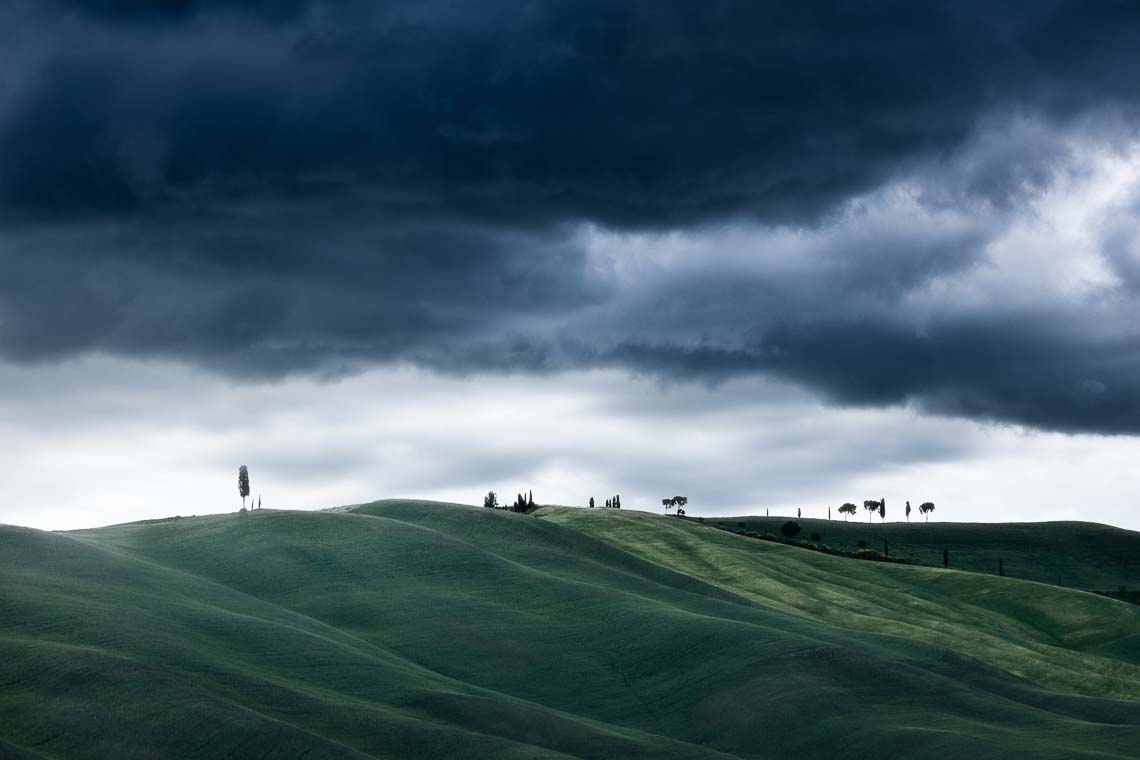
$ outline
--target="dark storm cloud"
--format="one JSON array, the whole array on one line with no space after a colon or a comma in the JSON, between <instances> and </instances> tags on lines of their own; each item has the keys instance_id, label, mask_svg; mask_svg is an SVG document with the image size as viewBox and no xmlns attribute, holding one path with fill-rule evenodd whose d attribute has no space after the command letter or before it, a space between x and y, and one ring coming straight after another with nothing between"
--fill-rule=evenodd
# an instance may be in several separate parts
<instances>
[{"instance_id":1,"label":"dark storm cloud","mask_svg":"<svg viewBox=\"0 0 1140 760\"><path fill-rule=\"evenodd\" d=\"M1129 112L1140 96L1136 47L1140 8L1125 2L940 3L562 2L531 3L57 0L15 3L0 13L0 207L0 355L11 361L45 361L91 352L178 358L238 376L271 377L294 372L338 373L376 362L408 361L449 372L556 370L614 364L667 377L714 379L740 373L769 373L796 380L844 404L910 403L934 411L1062 429L1139 432L1136 345L1126 324L1110 338L1088 312L982 310L969 318L921 314L904 301L930 284L985 264L987 244L1073 161L1064 135L1090 113ZM698 260L645 279L604 271L584 232L704 235L724 224L834 238L784 261L762 249L733 256L703 247ZM900 182L912 185L924 213L980 209L982 220L930 231L905 212L865 228L842 221L849 205ZM1137 279L1126 224L1104 246L1123 281Z\"/></svg>"},{"instance_id":2,"label":"dark storm cloud","mask_svg":"<svg viewBox=\"0 0 1140 760\"><path fill-rule=\"evenodd\" d=\"M92 20L87 27L38 21L43 61L23 78L3 113L0 195L8 214L130 213L258 196L366 191L376 205L410 213L442 213L515 223L587 219L607 224L668 227L725 214L746 214L769 221L810 220L832 204L885 179L902 163L952 148L970 133L980 114L996 106L1038 108L1056 115L1135 96L1140 83L1129 77L1140 10L1127 3L1072 4L1035 2L995 11L990 3L827 3L823 9L772 3L363 3L115 2L64 3ZM160 7L171 22L157 29L127 23L157 14Z\"/></svg>"},{"instance_id":3,"label":"dark storm cloud","mask_svg":"<svg viewBox=\"0 0 1140 760\"><path fill-rule=\"evenodd\" d=\"M996 421L1010 421L1043 429L1135 434L1140 418L1140 377L1137 373L1140 336L1098 339L1083 335L1057 335L1048 321L1015 319L984 324L949 324L921 333L906 325L861 322L772 325L755 344L738 348L711 346L686 347L632 343L617 347L607 358L612 363L663 376L719 381L736 376L762 373L796 382L820 392L830 400L842 404L881 406L912 402L928 413Z\"/></svg>"},{"instance_id":4,"label":"dark storm cloud","mask_svg":"<svg viewBox=\"0 0 1140 760\"><path fill-rule=\"evenodd\" d=\"M0 335L9 358L27 361L54 359L98 349L126 355L187 358L236 375L269 376L296 371L340 372L368 362L412 357L427 349L436 357L512 320L534 320L604 298L606 286L592 279L581 262L582 252L565 244L557 235L492 234L467 226L408 227L395 222L343 217L332 227L326 218L274 218L271 230L233 219L200 227L192 223L150 226L145 235L115 226L60 231L48 237L32 234L10 236L5 256L0 256Z\"/></svg>"}]
</instances>

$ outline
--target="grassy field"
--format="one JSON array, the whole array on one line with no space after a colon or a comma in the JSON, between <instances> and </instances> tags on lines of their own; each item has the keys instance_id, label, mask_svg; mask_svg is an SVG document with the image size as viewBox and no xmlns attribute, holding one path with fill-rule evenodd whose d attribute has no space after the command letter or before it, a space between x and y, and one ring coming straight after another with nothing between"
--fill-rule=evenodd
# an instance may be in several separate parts
<instances>
[{"instance_id":1,"label":"grassy field","mask_svg":"<svg viewBox=\"0 0 1140 760\"><path fill-rule=\"evenodd\" d=\"M680 520L624 512L552 509L526 516L457 505L398 501L369 504L347 513L262 512L162 521L67 533L0 527L0 757L319 757L854 758L889 756L1000 758L1126 758L1140 749L1140 608L1067 589L957 572L863 563L743 538ZM892 630L882 620L912 619L909 630ZM986 641L986 652L967 651L974 640Z\"/></svg>"},{"instance_id":2,"label":"grassy field","mask_svg":"<svg viewBox=\"0 0 1140 760\"><path fill-rule=\"evenodd\" d=\"M955 650L1048 686L1073 692L1140 700L1140 608L1089 594L1031 582L935 568L894 565L833 556L704 527L694 522L632 511L588 510L560 508L540 511L538 516L598 537L643 558L683 572L763 604L845 628L910 637Z\"/></svg>"},{"instance_id":3,"label":"grassy field","mask_svg":"<svg viewBox=\"0 0 1140 760\"><path fill-rule=\"evenodd\" d=\"M1004 523L966 523L924 522L915 514L912 523L868 521L864 512L859 519L844 520L836 512L834 520L802 519L783 517L743 517L707 518L703 524L779 535L779 527L792 518L802 527L801 539L818 532L824 542L838 549L854 551L861 540L870 548L882 552L886 541L891 555L911 557L924 564L942 567L943 549L950 551L950 568L997 575L999 559L1003 561L1005 576L1075 588L1114 591L1123 586L1131 590L1140 587L1140 533L1095 523L1079 522Z\"/></svg>"}]
</instances>

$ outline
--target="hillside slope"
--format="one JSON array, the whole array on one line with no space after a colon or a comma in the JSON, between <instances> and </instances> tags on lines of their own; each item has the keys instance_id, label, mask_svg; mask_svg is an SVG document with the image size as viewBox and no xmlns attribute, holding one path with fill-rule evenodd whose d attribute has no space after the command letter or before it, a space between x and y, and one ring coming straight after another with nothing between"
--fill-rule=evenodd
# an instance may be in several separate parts
<instances>
[{"instance_id":1,"label":"hillside slope","mask_svg":"<svg viewBox=\"0 0 1140 760\"><path fill-rule=\"evenodd\" d=\"M973 523L923 522L916 512L912 522L880 522L877 516L869 522L865 513L847 522L837 512L832 520L762 516L706 518L705 525L778 534L780 526L789 519L795 519L802 528L802 538L819 532L823 542L853 552L859 541L865 541L868 547L882 551L886 542L892 555L912 557L923 564L942 567L943 549L950 552L951 568L996 575L1002 559L1006 576L1075 588L1114 591L1121 585L1133 589L1140 587L1140 533L1097 523L1077 522L1001 523Z\"/></svg>"},{"instance_id":2,"label":"hillside slope","mask_svg":"<svg viewBox=\"0 0 1140 760\"><path fill-rule=\"evenodd\" d=\"M910 638L866 633L758 602L756 595L674 569L603 540L546 519L454 505L388 501L344 513L261 512L128 525L64 534L0 527L0 752L31 757L730 757L862 757L906 753L927 757L1058 758L1129 757L1140 744L1140 702L1092 698L1045 688L949 650ZM1099 636L1056 644L1077 656L1108 643ZM745 540L706 529L695 540L712 536ZM1117 657L1126 670L1130 649Z\"/></svg>"},{"instance_id":3,"label":"hillside slope","mask_svg":"<svg viewBox=\"0 0 1140 760\"><path fill-rule=\"evenodd\" d=\"M600 537L614 546L764 604L849 629L906 636L958 651L1049 687L1082 694L1140 700L1140 607L1086 593L1013 579L934 568L875 563L834 556L709 528L690 521L626 510L589 510L561 508L541 510L537 516Z\"/></svg>"}]
</instances>

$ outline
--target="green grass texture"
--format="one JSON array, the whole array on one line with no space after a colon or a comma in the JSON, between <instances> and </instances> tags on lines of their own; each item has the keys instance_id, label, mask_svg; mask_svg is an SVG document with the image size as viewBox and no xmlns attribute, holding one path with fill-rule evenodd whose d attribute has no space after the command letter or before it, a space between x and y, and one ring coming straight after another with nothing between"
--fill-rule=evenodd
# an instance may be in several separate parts
<instances>
[{"instance_id":1,"label":"green grass texture","mask_svg":"<svg viewBox=\"0 0 1140 760\"><path fill-rule=\"evenodd\" d=\"M807 539L813 532L821 535L823 543L853 553L861 539L870 548L882 552L885 541L892 556L909 556L921 564L943 567L943 549L950 551L950 568L997 575L1000 559L1006 576L1081 589L1116 591L1121 585L1129 589L1140 589L1140 533L1089 522L985 523L924 522L915 509L911 522L881 522L877 514L870 523L865 511L847 521L835 511L832 520L786 517L705 517L702 524L736 530L743 526L745 530L779 535L779 527L791 519L803 528L797 539Z\"/></svg>"},{"instance_id":2,"label":"green grass texture","mask_svg":"<svg viewBox=\"0 0 1140 760\"><path fill-rule=\"evenodd\" d=\"M0 526L0 756L40 758L727 758L865 758L889 756L999 758L1130 758L1140 747L1137 647L1140 627L1134 606L1069 589L961 572L860 562L749 539L673 518L613 511L552 509L529 515L430 502L385 501L344 512L258 512L147 522L63 534Z\"/></svg>"}]
</instances>

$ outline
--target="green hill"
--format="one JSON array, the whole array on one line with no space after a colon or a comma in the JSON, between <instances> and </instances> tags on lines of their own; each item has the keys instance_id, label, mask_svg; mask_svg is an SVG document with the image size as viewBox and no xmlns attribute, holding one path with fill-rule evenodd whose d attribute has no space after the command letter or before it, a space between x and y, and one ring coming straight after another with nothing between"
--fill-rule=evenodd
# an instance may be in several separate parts
<instances>
[{"instance_id":1,"label":"green hill","mask_svg":"<svg viewBox=\"0 0 1140 760\"><path fill-rule=\"evenodd\" d=\"M526 516L455 505L400 501L369 504L347 513L260 512L125 525L62 534L0 527L0 757L395 757L685 757L861 757L1086 758L1134 757L1140 744L1140 680L1137 675L1140 608L1071 590L957 572L864 563L752 540L667 517L557 508ZM864 620L909 617L917 621L902 633ZM938 615L951 615L943 641L929 632ZM965 653L966 639L988 641L994 652Z\"/></svg>"},{"instance_id":2,"label":"green hill","mask_svg":"<svg viewBox=\"0 0 1140 760\"><path fill-rule=\"evenodd\" d=\"M1082 589L1114 591L1121 586L1131 589L1140 588L1140 533L1100 524L1083 522L999 523L968 523L922 522L915 513L915 522L879 522L877 515L871 523L865 517L845 521L836 512L834 520L804 519L781 517L729 517L704 519L706 525L778 534L780 526L791 518L803 527L801 539L818 532L824 542L836 548L854 551L859 541L865 541L868 547L883 551L885 541L892 556L909 556L923 564L942 567L943 549L950 552L951 568L997 575L998 561L1002 559L1005 576Z\"/></svg>"}]
</instances>

